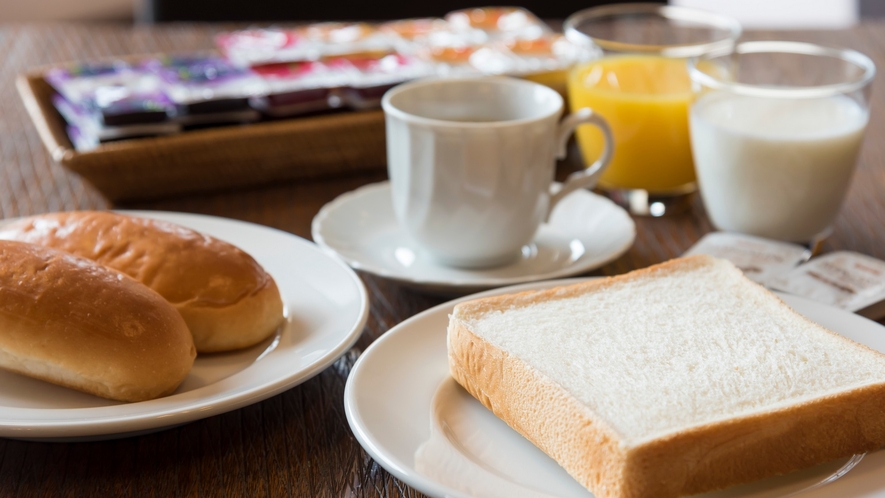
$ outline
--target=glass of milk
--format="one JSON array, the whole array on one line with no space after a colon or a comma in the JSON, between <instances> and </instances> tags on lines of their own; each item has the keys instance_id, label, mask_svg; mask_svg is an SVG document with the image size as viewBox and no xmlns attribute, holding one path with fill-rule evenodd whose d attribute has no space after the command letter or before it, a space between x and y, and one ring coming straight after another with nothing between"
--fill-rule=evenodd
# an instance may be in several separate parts
<instances>
[{"instance_id":1,"label":"glass of milk","mask_svg":"<svg viewBox=\"0 0 885 498\"><path fill-rule=\"evenodd\" d=\"M766 41L739 43L733 51L714 53L689 61L689 73L694 85L695 96L689 112L691 144L701 196L713 224L720 229L787 241L809 243L826 236L837 216L849 186L868 120L870 84L875 74L875 66L868 57L855 51L829 48L806 43Z\"/></svg>"}]
</instances>

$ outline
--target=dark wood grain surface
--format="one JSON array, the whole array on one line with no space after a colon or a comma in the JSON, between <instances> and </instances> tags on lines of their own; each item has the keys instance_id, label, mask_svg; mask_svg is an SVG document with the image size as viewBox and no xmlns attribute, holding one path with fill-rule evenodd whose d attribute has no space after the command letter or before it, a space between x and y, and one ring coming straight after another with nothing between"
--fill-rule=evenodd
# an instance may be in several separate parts
<instances>
[{"instance_id":1,"label":"dark wood grain surface","mask_svg":"<svg viewBox=\"0 0 885 498\"><path fill-rule=\"evenodd\" d=\"M70 444L35 443L0 439L0 496L223 496L392 497L421 495L392 477L369 458L350 433L343 411L342 396L347 374L360 352L379 336L408 317L444 301L440 297L426 296L370 275L361 275L370 294L371 308L368 324L356 347L326 371L306 383L260 403L239 410L151 435L114 441ZM13 82L17 74L32 66L118 55L211 48L213 35L224 28L214 25L179 24L157 27L134 27L122 25L48 24L0 27L0 217L7 218L60 210L112 208L97 191L50 160L18 99ZM112 207L194 212L239 219L269 225L309 239L311 219L324 203L360 185L385 179L381 173L196 196ZM885 86L880 80L873 85L873 111L860 162L845 206L823 251L846 249L885 258ZM664 219L637 218L637 242L623 257L593 273L611 276L678 256L711 228L698 198L691 213ZM748 38L805 40L857 49L871 56L879 68L885 68L885 23L867 23L847 31L748 33ZM576 163L574 158L559 168L562 175Z\"/></svg>"}]
</instances>

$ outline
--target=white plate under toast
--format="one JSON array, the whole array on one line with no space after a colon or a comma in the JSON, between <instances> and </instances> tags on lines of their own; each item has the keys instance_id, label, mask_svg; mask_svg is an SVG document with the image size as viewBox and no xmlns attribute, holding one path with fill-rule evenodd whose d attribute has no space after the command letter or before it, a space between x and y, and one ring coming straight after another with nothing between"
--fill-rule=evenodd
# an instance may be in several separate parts
<instances>
[{"instance_id":1,"label":"white plate under toast","mask_svg":"<svg viewBox=\"0 0 885 498\"><path fill-rule=\"evenodd\" d=\"M326 368L351 347L362 331L368 315L368 299L361 281L347 265L317 248L313 243L285 232L251 223L201 215L146 211L126 214L170 221L199 231L236 245L252 255L275 279L285 304L287 320L274 336L254 347L229 353L199 355L190 374L174 394L153 400L128 404L108 400L15 374L0 371L0 437L63 441L109 439L154 431L233 410L260 401L305 381Z\"/></svg>"},{"instance_id":2,"label":"white plate under toast","mask_svg":"<svg viewBox=\"0 0 885 498\"><path fill-rule=\"evenodd\" d=\"M518 291L533 290L582 281L573 279L529 284L494 290L443 304L413 317L389 331L364 352L350 374L345 391L345 410L350 425L358 440L373 458L395 476L424 493L441 497L593 497L552 460L495 416L453 381L448 372L446 342L448 317L457 302L477 297ZM769 498L790 496L855 498L885 496L885 450L874 453L847 458L795 473L700 496L707 498ZM780 295L796 311L832 330L885 353L885 327L853 314L792 296Z\"/></svg>"}]
</instances>

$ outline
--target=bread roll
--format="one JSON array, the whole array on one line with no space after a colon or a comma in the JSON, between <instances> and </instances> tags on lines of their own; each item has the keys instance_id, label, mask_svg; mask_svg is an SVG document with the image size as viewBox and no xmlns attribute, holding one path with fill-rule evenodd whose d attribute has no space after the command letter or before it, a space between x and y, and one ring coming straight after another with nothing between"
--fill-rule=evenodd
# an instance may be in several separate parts
<instances>
[{"instance_id":1,"label":"bread roll","mask_svg":"<svg viewBox=\"0 0 885 498\"><path fill-rule=\"evenodd\" d=\"M697 255L616 277L542 291L485 298L458 304L450 317L448 333L449 366L453 377L484 405L554 459L599 498L676 497L710 491L876 449L885 445L885 355L827 330L793 311L772 293L747 279L730 262Z\"/></svg>"},{"instance_id":2,"label":"bread roll","mask_svg":"<svg viewBox=\"0 0 885 498\"><path fill-rule=\"evenodd\" d=\"M251 346L271 335L283 320L283 304L274 280L251 256L233 245L168 222L139 218L108 212L83 211L40 215L19 220L0 228L0 239L24 241L54 248L87 258L122 272L152 288L167 300L180 312L192 334L198 353L227 351Z\"/></svg>"},{"instance_id":3,"label":"bread roll","mask_svg":"<svg viewBox=\"0 0 885 498\"><path fill-rule=\"evenodd\" d=\"M121 273L85 259L52 249L18 242L0 241L0 367L12 371L110 399L125 401L141 401L172 393L191 370L196 353L191 336L181 316L157 293Z\"/></svg>"}]
</instances>

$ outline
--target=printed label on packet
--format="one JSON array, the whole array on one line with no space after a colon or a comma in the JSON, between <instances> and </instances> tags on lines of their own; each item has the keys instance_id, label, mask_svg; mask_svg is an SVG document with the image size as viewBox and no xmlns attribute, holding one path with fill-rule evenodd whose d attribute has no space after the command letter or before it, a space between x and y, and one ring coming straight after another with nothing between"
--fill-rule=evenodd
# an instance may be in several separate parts
<instances>
[{"instance_id":1,"label":"printed label on packet","mask_svg":"<svg viewBox=\"0 0 885 498\"><path fill-rule=\"evenodd\" d=\"M865 255L847 251L839 251L815 258L787 273L772 279L769 283L772 288L855 312L870 308L885 299L885 262ZM869 317L871 313L861 313Z\"/></svg>"},{"instance_id":2,"label":"printed label on packet","mask_svg":"<svg viewBox=\"0 0 885 498\"><path fill-rule=\"evenodd\" d=\"M803 246L746 235L726 232L713 232L704 236L683 255L687 256L699 254L704 254L728 260L743 271L746 276L760 284L767 285L769 280L790 270L810 257L810 251Z\"/></svg>"}]
</instances>

